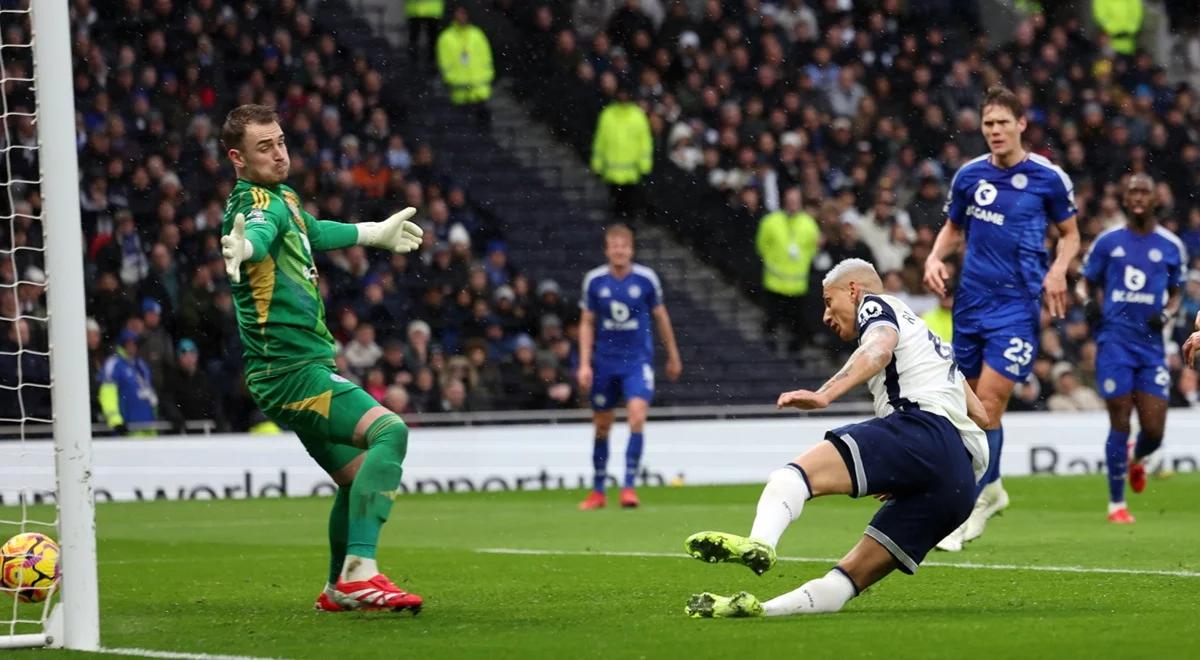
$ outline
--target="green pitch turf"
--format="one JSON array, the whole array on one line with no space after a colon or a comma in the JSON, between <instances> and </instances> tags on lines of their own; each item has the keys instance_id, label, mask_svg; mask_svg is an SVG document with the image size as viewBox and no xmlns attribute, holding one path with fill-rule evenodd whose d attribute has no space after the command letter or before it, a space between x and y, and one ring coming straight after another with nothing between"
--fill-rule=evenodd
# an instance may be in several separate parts
<instances>
[{"instance_id":1,"label":"green pitch turf","mask_svg":"<svg viewBox=\"0 0 1200 660\"><path fill-rule=\"evenodd\" d=\"M812 501L781 541L780 556L818 559L782 562L761 578L741 566L704 564L682 556L682 542L689 533L703 529L748 530L760 486L643 489L640 510L575 511L579 492L547 492L408 496L398 499L380 551L381 566L401 585L427 598L422 614L315 613L310 607L325 578L327 499L111 504L98 508L103 643L107 646L196 653L305 658L797 658L1166 658L1195 656L1200 615L1200 474L1151 482L1147 494L1130 497L1137 525L1118 528L1104 521L1105 487L1101 477L1007 479L1012 507L962 554L931 553L929 562L986 565L989 569L925 565L914 578L896 573L834 615L761 620L689 620L682 611L692 592L749 590L765 600L822 573L857 540L877 504L840 497ZM53 657L50 652L9 652L13 658ZM546 552L550 554L506 554L488 548ZM1129 569L1130 573L1089 572L1099 568ZM1065 567L1071 569L1035 571L1030 567Z\"/></svg>"}]
</instances>

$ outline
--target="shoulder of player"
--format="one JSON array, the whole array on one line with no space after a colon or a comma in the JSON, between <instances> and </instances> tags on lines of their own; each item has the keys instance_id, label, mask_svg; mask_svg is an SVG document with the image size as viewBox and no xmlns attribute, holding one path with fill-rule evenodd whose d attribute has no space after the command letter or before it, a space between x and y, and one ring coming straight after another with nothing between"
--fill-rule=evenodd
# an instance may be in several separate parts
<instances>
[{"instance_id":1,"label":"shoulder of player","mask_svg":"<svg viewBox=\"0 0 1200 660\"><path fill-rule=\"evenodd\" d=\"M1047 158L1039 154L1030 153L1027 161L1030 165L1031 171L1038 173L1049 181L1057 181L1061 183L1065 189L1069 190L1073 189L1073 185L1069 176L1062 168L1055 164Z\"/></svg>"},{"instance_id":2,"label":"shoulder of player","mask_svg":"<svg viewBox=\"0 0 1200 660\"><path fill-rule=\"evenodd\" d=\"M656 289L661 289L661 282L659 277L655 271L651 268L642 264L634 263L632 267L632 272L637 275L651 282Z\"/></svg>"},{"instance_id":3,"label":"shoulder of player","mask_svg":"<svg viewBox=\"0 0 1200 660\"><path fill-rule=\"evenodd\" d=\"M909 309L904 303L895 297L885 294L869 294L864 296L857 310L859 323L863 325L869 320L879 317L886 319L894 323L898 312Z\"/></svg>"},{"instance_id":4,"label":"shoulder of player","mask_svg":"<svg viewBox=\"0 0 1200 660\"><path fill-rule=\"evenodd\" d=\"M1097 246L1103 245L1119 239L1127 233L1126 227L1122 224L1106 229L1099 233L1093 241L1091 250L1095 250Z\"/></svg>"},{"instance_id":5,"label":"shoulder of player","mask_svg":"<svg viewBox=\"0 0 1200 660\"><path fill-rule=\"evenodd\" d=\"M972 159L961 165L951 180L951 189L960 183L965 183L986 170L990 164L988 160L991 153L986 153Z\"/></svg>"},{"instance_id":6,"label":"shoulder of player","mask_svg":"<svg viewBox=\"0 0 1200 660\"><path fill-rule=\"evenodd\" d=\"M608 269L607 265L600 265L586 272L583 279L583 289L586 292L593 282L606 274Z\"/></svg>"},{"instance_id":7,"label":"shoulder of player","mask_svg":"<svg viewBox=\"0 0 1200 660\"><path fill-rule=\"evenodd\" d=\"M1158 224L1155 229L1155 234L1159 237L1175 247L1181 259L1186 259L1187 251L1185 246L1181 239L1172 231Z\"/></svg>"}]
</instances>

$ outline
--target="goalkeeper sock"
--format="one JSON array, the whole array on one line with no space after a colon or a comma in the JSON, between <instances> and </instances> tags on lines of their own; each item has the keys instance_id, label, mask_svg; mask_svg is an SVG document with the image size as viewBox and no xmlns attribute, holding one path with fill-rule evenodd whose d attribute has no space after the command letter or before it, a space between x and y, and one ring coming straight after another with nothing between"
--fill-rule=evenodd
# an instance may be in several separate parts
<instances>
[{"instance_id":1,"label":"goalkeeper sock","mask_svg":"<svg viewBox=\"0 0 1200 660\"><path fill-rule=\"evenodd\" d=\"M606 482L606 467L609 455L608 437L596 437L594 442L593 453L593 464L594 470L593 487L593 491L603 494L605 490Z\"/></svg>"},{"instance_id":2,"label":"goalkeeper sock","mask_svg":"<svg viewBox=\"0 0 1200 660\"><path fill-rule=\"evenodd\" d=\"M1128 444L1129 433L1110 429L1105 446L1106 452L1106 464L1110 497L1110 502L1124 502L1125 481L1128 464Z\"/></svg>"},{"instance_id":3,"label":"goalkeeper sock","mask_svg":"<svg viewBox=\"0 0 1200 660\"><path fill-rule=\"evenodd\" d=\"M859 590L849 576L839 567L835 567L824 576L806 583L799 588L763 603L763 608L765 616L780 616L796 614L836 613L852 598L859 594Z\"/></svg>"},{"instance_id":4,"label":"goalkeeper sock","mask_svg":"<svg viewBox=\"0 0 1200 660\"><path fill-rule=\"evenodd\" d=\"M801 515L804 504L811 496L811 490L806 476L802 468L794 463L790 464L771 473L758 502L756 515L749 537L776 547L779 539L790 523Z\"/></svg>"},{"instance_id":5,"label":"goalkeeper sock","mask_svg":"<svg viewBox=\"0 0 1200 660\"><path fill-rule=\"evenodd\" d=\"M633 488L643 451L644 436L642 432L635 432L630 434L626 451L626 469L624 481L624 488Z\"/></svg>"},{"instance_id":6,"label":"goalkeeper sock","mask_svg":"<svg viewBox=\"0 0 1200 660\"><path fill-rule=\"evenodd\" d=\"M367 447L366 455L350 489L346 565L350 566L352 557L357 560L368 559L374 561L378 540L383 523L387 521L403 472L402 465L407 447L408 428L399 417L392 413L381 417L371 424L366 433ZM347 570L343 567L343 579Z\"/></svg>"},{"instance_id":7,"label":"goalkeeper sock","mask_svg":"<svg viewBox=\"0 0 1200 660\"><path fill-rule=\"evenodd\" d=\"M330 552L329 584L336 584L344 564L349 526L349 505L351 488L346 486L339 486L335 495L329 518L328 528Z\"/></svg>"}]
</instances>

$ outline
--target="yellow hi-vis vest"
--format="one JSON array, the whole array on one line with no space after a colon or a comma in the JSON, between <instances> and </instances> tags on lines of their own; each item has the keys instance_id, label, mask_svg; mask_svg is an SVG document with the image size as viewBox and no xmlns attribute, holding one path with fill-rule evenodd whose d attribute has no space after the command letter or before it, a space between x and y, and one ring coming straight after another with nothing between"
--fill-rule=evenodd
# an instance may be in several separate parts
<instances>
[{"instance_id":1,"label":"yellow hi-vis vest","mask_svg":"<svg viewBox=\"0 0 1200 660\"><path fill-rule=\"evenodd\" d=\"M477 26L452 24L441 33L437 42L437 60L445 83L450 91L451 102L457 105L483 102L491 97L491 84L494 78L494 69L491 49L486 35Z\"/></svg>"},{"instance_id":2,"label":"yellow hi-vis vest","mask_svg":"<svg viewBox=\"0 0 1200 660\"><path fill-rule=\"evenodd\" d=\"M444 4L443 0L405 0L405 13L407 17L418 18L435 18L439 19L443 16L444 10Z\"/></svg>"},{"instance_id":3,"label":"yellow hi-vis vest","mask_svg":"<svg viewBox=\"0 0 1200 660\"><path fill-rule=\"evenodd\" d=\"M1093 13L1097 24L1110 37L1114 49L1118 54L1131 55L1136 51L1137 35L1142 25L1143 15L1142 0L1093 0Z\"/></svg>"},{"instance_id":4,"label":"yellow hi-vis vest","mask_svg":"<svg viewBox=\"0 0 1200 660\"><path fill-rule=\"evenodd\" d=\"M820 229L814 218L803 211L790 215L782 210L767 214L760 222L755 241L757 251L763 261L763 284L766 291L785 296L802 296L808 292L810 268L819 244Z\"/></svg>"},{"instance_id":5,"label":"yellow hi-vis vest","mask_svg":"<svg viewBox=\"0 0 1200 660\"><path fill-rule=\"evenodd\" d=\"M609 183L619 185L635 184L652 169L653 144L649 122L645 112L635 103L617 101L606 106L599 117L592 147L591 169Z\"/></svg>"}]
</instances>

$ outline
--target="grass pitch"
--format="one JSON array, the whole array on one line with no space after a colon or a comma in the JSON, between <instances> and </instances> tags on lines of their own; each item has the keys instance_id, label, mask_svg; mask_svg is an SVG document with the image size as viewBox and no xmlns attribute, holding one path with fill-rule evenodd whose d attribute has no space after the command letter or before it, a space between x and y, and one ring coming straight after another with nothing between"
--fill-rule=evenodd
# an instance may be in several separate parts
<instances>
[{"instance_id":1,"label":"grass pitch","mask_svg":"<svg viewBox=\"0 0 1200 660\"><path fill-rule=\"evenodd\" d=\"M683 556L682 541L691 532L706 529L747 531L761 486L643 489L640 510L575 511L579 491L405 496L397 501L379 553L381 565L400 585L427 598L422 614L318 613L309 609L325 578L327 499L303 499L107 504L98 509L103 645L192 653L303 658L635 658L1011 658L1194 657L1200 624L1200 474L1151 482L1146 494L1130 497L1137 525L1120 527L1106 523L1103 477L1006 479L1013 505L961 554L932 553L914 578L896 573L833 615L760 620L692 620L682 610L692 592L748 590L765 600L820 575L857 540L878 503L835 496L810 502L780 544L783 561L761 578L735 565L706 565ZM15 658L48 658L71 653L34 651L5 653Z\"/></svg>"}]
</instances>

